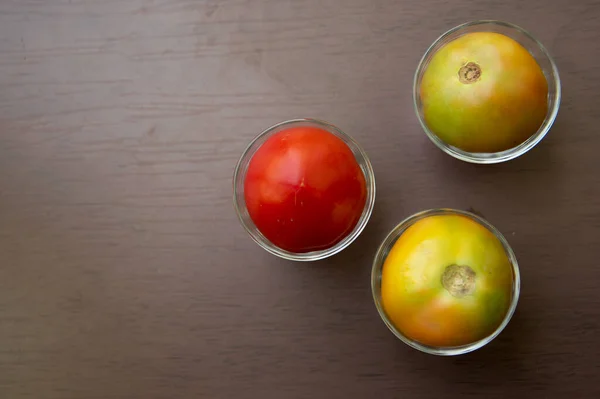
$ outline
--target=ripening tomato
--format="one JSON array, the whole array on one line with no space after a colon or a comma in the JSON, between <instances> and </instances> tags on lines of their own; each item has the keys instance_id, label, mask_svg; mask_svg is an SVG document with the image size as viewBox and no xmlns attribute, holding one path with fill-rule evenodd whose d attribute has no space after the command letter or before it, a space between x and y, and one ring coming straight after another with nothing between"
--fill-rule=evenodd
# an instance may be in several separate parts
<instances>
[{"instance_id":1,"label":"ripening tomato","mask_svg":"<svg viewBox=\"0 0 600 399\"><path fill-rule=\"evenodd\" d=\"M430 130L446 143L465 151L488 153L503 151L518 146L538 131L546 116L547 107L548 84L540 67L534 58L521 44L505 35L491 32L472 32L464 35L445 45L434 54L422 77L420 91L424 120Z\"/></svg>"},{"instance_id":2,"label":"ripening tomato","mask_svg":"<svg viewBox=\"0 0 600 399\"><path fill-rule=\"evenodd\" d=\"M367 194L365 177L351 149L337 136L323 129L312 126L296 126L277 132L261 145L250 161L244 184L244 196L249 215L260 232L275 245L290 252L299 253L328 249L342 240L356 227L365 206Z\"/></svg>"},{"instance_id":3,"label":"ripening tomato","mask_svg":"<svg viewBox=\"0 0 600 399\"><path fill-rule=\"evenodd\" d=\"M407 337L424 345L435 347L449 347L471 344L492 334L504 320L512 301L514 279L512 265L500 240L487 228L469 217L458 215L434 215L423 218L412 225L401 235L392 248L383 265L381 281L381 297L383 309L394 326Z\"/></svg>"}]
</instances>

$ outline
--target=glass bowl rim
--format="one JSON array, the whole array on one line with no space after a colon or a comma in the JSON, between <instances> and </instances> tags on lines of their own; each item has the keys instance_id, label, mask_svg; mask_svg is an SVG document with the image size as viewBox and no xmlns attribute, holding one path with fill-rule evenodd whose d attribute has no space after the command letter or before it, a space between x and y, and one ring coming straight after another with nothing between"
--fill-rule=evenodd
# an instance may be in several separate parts
<instances>
[{"instance_id":1,"label":"glass bowl rim","mask_svg":"<svg viewBox=\"0 0 600 399\"><path fill-rule=\"evenodd\" d=\"M311 118L296 118L282 121L265 129L251 140L244 150L235 167L233 178L233 203L236 214L241 225L252 240L269 253L287 260L305 262L321 260L333 256L348 247L362 233L369 221L374 208L376 193L375 174L367 154L360 144L351 136L336 126L323 120ZM248 215L247 220L242 216L246 208L244 199L238 200L240 196L240 188L237 183L239 179L245 176L247 166L255 153L260 147L259 142L278 132L283 128L299 124L305 124L319 127L338 137L348 146L365 177L367 192L366 202L356 226L341 241L326 249L301 253L293 252L282 249L273 244L260 233Z\"/></svg>"},{"instance_id":2,"label":"glass bowl rim","mask_svg":"<svg viewBox=\"0 0 600 399\"><path fill-rule=\"evenodd\" d=\"M509 323L516 310L520 294L521 280L517 259L509 243L499 230L484 218L471 212L449 208L434 208L418 212L406 218L394 227L386 236L377 250L373 261L371 275L371 286L372 296L379 315L390 331L399 339L412 348L428 354L443 356L454 356L468 353L484 347L499 335ZM467 217L486 228L499 239L504 248L512 267L513 277L513 289L510 306L502 321L492 333L482 339L466 345L450 347L438 347L425 345L411 339L398 330L392 323L385 312L380 299L381 283L381 275L387 254L406 229L418 221L428 217L437 215L459 215Z\"/></svg>"},{"instance_id":3,"label":"glass bowl rim","mask_svg":"<svg viewBox=\"0 0 600 399\"><path fill-rule=\"evenodd\" d=\"M448 30L438 37L428 48L420 60L413 78L413 106L421 127L432 142L440 149L447 154L462 161L478 164L495 164L512 160L528 152L540 142L548 133L557 117L561 101L561 82L558 69L553 58L542 43L526 30L514 24L498 20L474 20L456 26ZM455 33L470 27L479 25L498 25L518 32L533 42L539 49L550 65L551 76L546 78L551 78L555 86L555 92L553 97L554 103L551 109L548 109L544 122L532 136L517 146L503 151L492 153L478 153L465 151L446 143L430 130L421 115L419 95L420 87L419 77L423 71L425 64L436 52L439 44Z\"/></svg>"}]
</instances>

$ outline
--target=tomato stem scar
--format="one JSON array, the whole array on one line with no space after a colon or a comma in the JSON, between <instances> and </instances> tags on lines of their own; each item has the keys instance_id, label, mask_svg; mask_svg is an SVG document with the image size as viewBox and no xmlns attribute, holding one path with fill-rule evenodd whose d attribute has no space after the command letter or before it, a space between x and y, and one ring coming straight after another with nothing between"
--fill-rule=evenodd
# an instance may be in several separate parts
<instances>
[{"instance_id":1,"label":"tomato stem scar","mask_svg":"<svg viewBox=\"0 0 600 399\"><path fill-rule=\"evenodd\" d=\"M452 296L460 298L470 294L475 290L476 280L476 273L468 266L461 266L453 264L446 267L442 276L441 281L443 286Z\"/></svg>"},{"instance_id":2,"label":"tomato stem scar","mask_svg":"<svg viewBox=\"0 0 600 399\"><path fill-rule=\"evenodd\" d=\"M459 81L464 84L470 84L475 82L480 79L482 72L481 67L476 63L472 62L468 62L468 63L461 67L458 72Z\"/></svg>"}]
</instances>

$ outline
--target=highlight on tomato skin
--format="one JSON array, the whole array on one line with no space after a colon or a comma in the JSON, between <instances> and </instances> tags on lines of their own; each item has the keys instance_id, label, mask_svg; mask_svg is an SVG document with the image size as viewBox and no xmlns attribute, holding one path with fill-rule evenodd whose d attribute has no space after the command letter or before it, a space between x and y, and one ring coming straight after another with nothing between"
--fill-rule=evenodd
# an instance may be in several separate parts
<instances>
[{"instance_id":1,"label":"highlight on tomato skin","mask_svg":"<svg viewBox=\"0 0 600 399\"><path fill-rule=\"evenodd\" d=\"M244 198L249 215L259 231L273 244L284 250L296 253L306 253L330 248L345 238L357 225L366 203L367 191L365 176L353 153L343 140L324 129L312 126L298 126L287 128L274 134L263 143L250 160L244 183Z\"/></svg>"},{"instance_id":2,"label":"highlight on tomato skin","mask_svg":"<svg viewBox=\"0 0 600 399\"><path fill-rule=\"evenodd\" d=\"M514 277L512 264L501 242L489 229L467 216L447 214L427 216L408 227L395 242L384 262L381 277L381 305L389 321L402 334L411 340L430 347L448 348L472 344L489 336L501 325L509 311L513 299Z\"/></svg>"}]
</instances>

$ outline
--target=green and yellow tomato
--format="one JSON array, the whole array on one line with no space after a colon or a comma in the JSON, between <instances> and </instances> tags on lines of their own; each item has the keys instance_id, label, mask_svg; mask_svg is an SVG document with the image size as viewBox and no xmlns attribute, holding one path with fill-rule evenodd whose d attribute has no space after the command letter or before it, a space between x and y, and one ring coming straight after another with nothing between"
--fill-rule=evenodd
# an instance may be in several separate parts
<instances>
[{"instance_id":1,"label":"green and yellow tomato","mask_svg":"<svg viewBox=\"0 0 600 399\"><path fill-rule=\"evenodd\" d=\"M468 152L492 153L507 150L517 146L535 134L544 121L547 111L548 84L540 67L534 58L521 44L505 35L492 32L474 32L463 35L440 48L432 57L423 74L419 93L425 122L430 130L446 143Z\"/></svg>"},{"instance_id":2,"label":"green and yellow tomato","mask_svg":"<svg viewBox=\"0 0 600 399\"><path fill-rule=\"evenodd\" d=\"M383 265L381 280L381 304L388 318L398 331L413 341L432 347L451 347L471 344L489 336L500 326L509 311L513 294L514 276L512 264L500 240L486 227L466 215L429 215L409 226L394 244Z\"/></svg>"}]
</instances>

